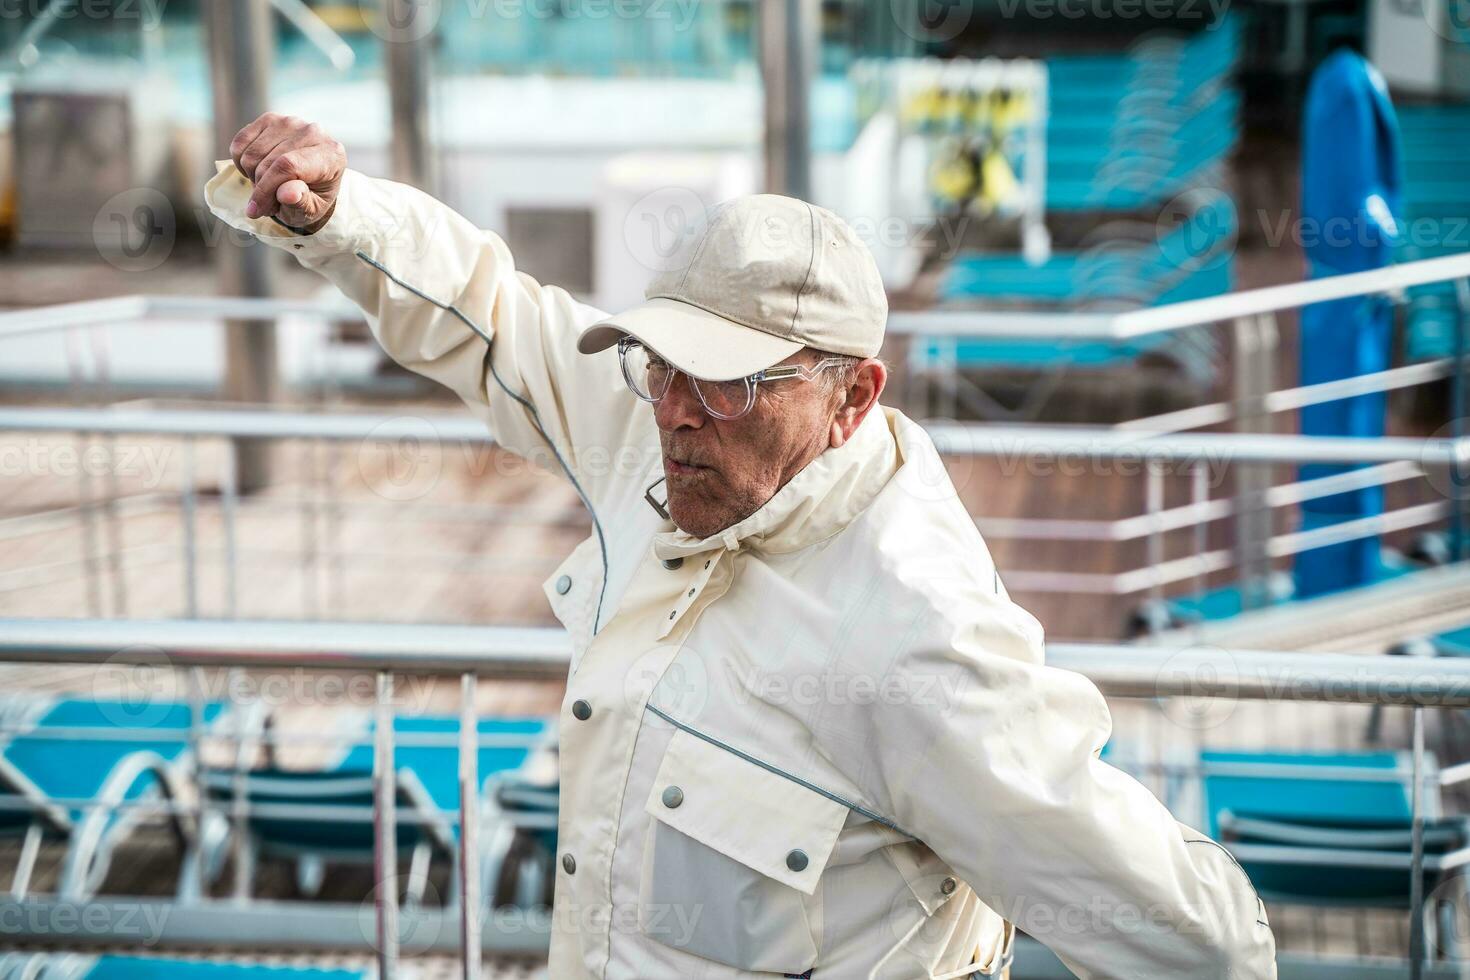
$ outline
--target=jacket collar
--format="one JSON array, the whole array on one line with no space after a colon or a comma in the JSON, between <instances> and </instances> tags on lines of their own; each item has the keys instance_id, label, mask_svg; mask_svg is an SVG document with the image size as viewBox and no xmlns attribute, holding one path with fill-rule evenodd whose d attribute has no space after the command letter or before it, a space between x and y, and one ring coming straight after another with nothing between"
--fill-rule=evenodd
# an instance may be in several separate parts
<instances>
[{"instance_id":1,"label":"jacket collar","mask_svg":"<svg viewBox=\"0 0 1470 980\"><path fill-rule=\"evenodd\" d=\"M734 552L750 549L768 553L784 553L799 550L835 535L870 505L896 472L900 463L898 430L908 422L899 412L880 406L866 417L852 437L842 447L825 450L749 517L714 535L700 539L674 528L657 533L654 539L654 554L661 559L681 558L718 549Z\"/></svg>"}]
</instances>

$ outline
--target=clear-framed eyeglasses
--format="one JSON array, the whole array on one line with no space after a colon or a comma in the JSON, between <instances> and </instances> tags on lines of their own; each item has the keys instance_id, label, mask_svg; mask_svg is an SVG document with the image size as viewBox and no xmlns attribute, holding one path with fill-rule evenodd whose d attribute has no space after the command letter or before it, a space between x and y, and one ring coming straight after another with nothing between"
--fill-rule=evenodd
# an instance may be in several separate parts
<instances>
[{"instance_id":1,"label":"clear-framed eyeglasses","mask_svg":"<svg viewBox=\"0 0 1470 980\"><path fill-rule=\"evenodd\" d=\"M737 419L749 413L754 406L760 385L775 381L792 380L813 381L825 371L846 365L851 360L843 357L827 357L812 365L782 365L766 369L745 377L727 381L709 381L686 375L691 388L708 414L725 421ZM618 348L622 370L626 383L636 396L655 405L667 394L676 376L684 373L635 339L625 338L619 341Z\"/></svg>"}]
</instances>

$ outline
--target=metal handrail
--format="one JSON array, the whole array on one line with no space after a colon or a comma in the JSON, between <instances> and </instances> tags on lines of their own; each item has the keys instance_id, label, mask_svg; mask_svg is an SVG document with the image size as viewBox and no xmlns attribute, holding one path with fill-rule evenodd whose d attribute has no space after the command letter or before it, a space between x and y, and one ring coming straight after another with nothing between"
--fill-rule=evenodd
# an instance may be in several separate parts
<instances>
[{"instance_id":1,"label":"metal handrail","mask_svg":"<svg viewBox=\"0 0 1470 980\"><path fill-rule=\"evenodd\" d=\"M460 675L460 812L448 822L463 829L457 844L462 895L459 907L461 955L472 963L480 951L478 818L479 788L473 737L477 729L474 690L479 677L529 674L564 677L570 662L568 636L560 630L338 623L193 621L37 620L0 620L0 660L36 663L81 663L159 667L159 659L176 666L234 666L375 671L378 680L372 781L377 921L376 948L381 951L385 978L396 975L398 923L396 831L403 817L396 810L394 754L396 735L392 721L393 673L400 672ZM1052 666L1081 673L1108 695L1133 698L1190 697L1407 706L1413 709L1411 876L1430 864L1423 847L1420 781L1426 771L1422 715L1424 707L1470 708L1470 662L1357 655L1089 644L1049 644L1045 655ZM1417 887L1411 897L1411 916L1420 916L1424 897ZM280 811L299 817L311 811L288 808Z\"/></svg>"},{"instance_id":2,"label":"metal handrail","mask_svg":"<svg viewBox=\"0 0 1470 980\"><path fill-rule=\"evenodd\" d=\"M558 628L269 621L0 619L0 662L162 666L336 669L432 674L565 678L571 654L568 636ZM1088 676L1104 694L1119 697L1206 697L1470 708L1470 661L1383 657L1365 653L1304 653L1105 644L1049 643L1046 650L1048 664Z\"/></svg>"},{"instance_id":3,"label":"metal handrail","mask_svg":"<svg viewBox=\"0 0 1470 980\"><path fill-rule=\"evenodd\" d=\"M956 455L1003 456L1044 450L1094 458L1137 457L1158 462L1331 463L1377 463L1412 462L1427 466L1458 466L1470 463L1470 438L1417 439L1402 437L1363 438L1239 433L1156 433L1081 426L1006 426L959 423L932 423L924 426L940 452ZM481 422L468 416L430 413L410 416L366 413L332 414L261 410L40 408L0 408L0 431L41 431L136 435L357 440L388 435L407 420L428 425L441 438L489 445L495 442Z\"/></svg>"},{"instance_id":4,"label":"metal handrail","mask_svg":"<svg viewBox=\"0 0 1470 980\"><path fill-rule=\"evenodd\" d=\"M895 313L889 315L888 331L900 335L984 337L1035 337L1100 340L1123 340L1288 310L1322 302L1354 297L1393 294L1411 287L1470 278L1470 253L1398 264L1380 269L1308 280L1117 313L1002 312L933 310Z\"/></svg>"},{"instance_id":5,"label":"metal handrail","mask_svg":"<svg viewBox=\"0 0 1470 980\"><path fill-rule=\"evenodd\" d=\"M1411 287L1470 278L1470 253L1415 261L1368 271L1331 276L1130 311L1111 313L1079 313L935 310L890 313L887 330L894 335L990 337L1044 337L1057 339L1122 340L1292 309L1316 303L1359 296L1394 294ZM361 311L338 302L249 299L230 297L175 297L135 295L105 300L74 303L0 314L0 340L22 334L156 318L266 319L291 314L334 320L362 321Z\"/></svg>"}]
</instances>

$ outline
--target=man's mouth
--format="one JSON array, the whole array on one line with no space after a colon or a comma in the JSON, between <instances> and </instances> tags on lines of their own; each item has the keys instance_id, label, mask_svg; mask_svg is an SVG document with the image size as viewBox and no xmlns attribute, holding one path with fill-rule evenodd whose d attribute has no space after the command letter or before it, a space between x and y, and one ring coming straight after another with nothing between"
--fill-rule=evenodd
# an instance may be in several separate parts
<instances>
[{"instance_id":1,"label":"man's mouth","mask_svg":"<svg viewBox=\"0 0 1470 980\"><path fill-rule=\"evenodd\" d=\"M680 459L671 455L664 455L664 464L667 476L684 476L693 475L710 469L709 467L697 464L687 459Z\"/></svg>"}]
</instances>

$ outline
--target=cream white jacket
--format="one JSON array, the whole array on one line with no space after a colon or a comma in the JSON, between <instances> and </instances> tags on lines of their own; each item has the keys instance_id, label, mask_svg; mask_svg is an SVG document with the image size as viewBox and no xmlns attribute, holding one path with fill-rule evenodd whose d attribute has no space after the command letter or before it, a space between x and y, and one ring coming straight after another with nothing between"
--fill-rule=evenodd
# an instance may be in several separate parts
<instances>
[{"instance_id":1,"label":"cream white jacket","mask_svg":"<svg viewBox=\"0 0 1470 980\"><path fill-rule=\"evenodd\" d=\"M595 531L546 581L548 601L572 637L574 656L561 717L561 809L551 968L553 978L721 978L807 974L817 978L938 978L1002 972L1015 926L1048 945L1081 977L1274 977L1274 943L1261 905L1242 870L1222 847L1176 821L1144 787L1098 758L1112 726L1104 699L1083 676L1042 665L1042 628L1009 598L926 433L895 410L873 411L848 443L817 458L751 517L704 541L679 532L643 499L662 473L652 412L623 386L615 351L581 357L573 344L580 328L604 315L516 270L504 242L418 190L348 170L332 220L312 237L243 214L250 184L226 161L205 191L211 211L326 276L363 309L380 343L396 361L455 390L506 448L568 470L594 514Z\"/></svg>"}]
</instances>

